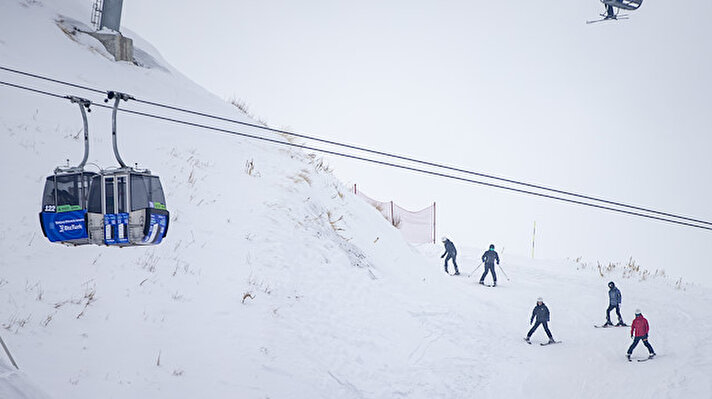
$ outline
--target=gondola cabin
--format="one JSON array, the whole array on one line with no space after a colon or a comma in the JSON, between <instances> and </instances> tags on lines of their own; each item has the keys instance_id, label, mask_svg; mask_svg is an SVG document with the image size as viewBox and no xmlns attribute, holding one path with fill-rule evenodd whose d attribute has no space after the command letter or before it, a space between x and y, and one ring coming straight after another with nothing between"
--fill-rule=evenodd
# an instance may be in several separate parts
<instances>
[{"instance_id":1,"label":"gondola cabin","mask_svg":"<svg viewBox=\"0 0 712 399\"><path fill-rule=\"evenodd\" d=\"M642 4L643 0L600 0L604 5L613 7L626 10L635 10L639 8Z\"/></svg>"},{"instance_id":2,"label":"gondola cabin","mask_svg":"<svg viewBox=\"0 0 712 399\"><path fill-rule=\"evenodd\" d=\"M87 214L87 200L89 193L89 186L97 173L82 171L66 172L56 171L54 175L48 176L45 182L42 200L42 210L39 215L43 234L52 242L58 242L70 245L91 244L88 233L86 214Z\"/></svg>"},{"instance_id":3,"label":"gondola cabin","mask_svg":"<svg viewBox=\"0 0 712 399\"><path fill-rule=\"evenodd\" d=\"M169 213L166 207L165 196L158 176L152 175L150 171L126 166L119 154L117 143L116 115L120 99L126 101L133 97L123 93L110 91L107 100L114 99L112 118L112 142L115 156L121 166L117 168L102 169L97 173L83 170L88 158L89 149L87 113L91 104L89 100L73 96L66 96L70 101L79 105L84 127L84 157L77 167L56 168L53 175L47 177L43 193L40 221L44 235L51 241L72 245L91 244L124 247L160 244L168 231Z\"/></svg>"},{"instance_id":4,"label":"gondola cabin","mask_svg":"<svg viewBox=\"0 0 712 399\"><path fill-rule=\"evenodd\" d=\"M151 175L149 171L140 171L124 168L115 170L103 171L92 178L88 200L88 211L87 216L89 235L92 242L99 245L120 246L138 246L159 244L167 234L169 220L169 213L166 206L164 193L158 176Z\"/></svg>"},{"instance_id":5,"label":"gondola cabin","mask_svg":"<svg viewBox=\"0 0 712 399\"><path fill-rule=\"evenodd\" d=\"M587 24L598 23L598 22L628 19L628 14L621 14L620 10L631 11L637 10L642 4L643 0L599 0L604 6L605 12L599 15L604 18L598 20L586 21Z\"/></svg>"}]
</instances>

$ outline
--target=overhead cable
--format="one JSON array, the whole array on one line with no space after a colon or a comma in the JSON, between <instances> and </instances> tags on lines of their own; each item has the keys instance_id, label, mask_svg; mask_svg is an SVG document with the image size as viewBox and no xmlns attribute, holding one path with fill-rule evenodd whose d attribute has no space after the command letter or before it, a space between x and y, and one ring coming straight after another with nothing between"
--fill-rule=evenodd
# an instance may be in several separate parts
<instances>
[{"instance_id":1,"label":"overhead cable","mask_svg":"<svg viewBox=\"0 0 712 399\"><path fill-rule=\"evenodd\" d=\"M120 108L119 111L134 115L156 119L178 124L229 134L279 145L283 145L366 162L407 170L429 175L486 186L539 197L557 200L568 203L591 207L660 221L712 231L712 227L641 213L562 197L490 183L439 172L364 157L301 144L293 143L247 133L216 127L194 122L138 111ZM36 89L26 86L0 81L3 85L57 98L66 98L67 96ZM92 102L91 105L102 108L112 109L113 107L100 103ZM712 222L702 221L701 223L712 225Z\"/></svg>"},{"instance_id":2,"label":"overhead cable","mask_svg":"<svg viewBox=\"0 0 712 399\"><path fill-rule=\"evenodd\" d=\"M551 192L564 195L603 203L616 206L655 214L712 226L712 222L694 218L606 199L590 195L573 192L507 178L485 173L473 171L436 162L427 161L407 156L376 150L369 148L335 141L281 129L277 129L262 125L238 120L181 107L165 104L158 102L134 98L136 102L148 105L208 118L241 125L300 138L386 157L457 172L504 182L517 185ZM0 65L0 69L9 72L85 90L105 95L106 91L53 78L6 67Z\"/></svg>"}]
</instances>

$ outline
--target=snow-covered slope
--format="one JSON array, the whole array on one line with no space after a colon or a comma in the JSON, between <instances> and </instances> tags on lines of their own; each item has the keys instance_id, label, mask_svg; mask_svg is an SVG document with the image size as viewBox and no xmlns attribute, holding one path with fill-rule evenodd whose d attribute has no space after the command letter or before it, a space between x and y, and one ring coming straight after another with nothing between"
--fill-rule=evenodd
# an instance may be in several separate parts
<instances>
[{"instance_id":1,"label":"snow-covered slope","mask_svg":"<svg viewBox=\"0 0 712 399\"><path fill-rule=\"evenodd\" d=\"M15 369L10 363L0 359L0 398L27 399L42 399L49 398L46 393L37 388L36 384L33 384L25 374Z\"/></svg>"},{"instance_id":2,"label":"snow-covered slope","mask_svg":"<svg viewBox=\"0 0 712 399\"><path fill-rule=\"evenodd\" d=\"M629 397L711 397L712 387L705 376L711 374L710 292L694 287L678 287L666 278L611 271L601 276L597 269L574 262L533 262L501 254L508 277L496 290L477 286L475 278L449 277L442 272L439 246L410 247L376 211L352 195L316 158L300 151L121 114L119 144L124 160L150 168L162 177L172 221L166 241L156 248L69 248L47 243L37 223L43 178L68 157L74 165L81 158L80 119L75 104L0 86L0 156L5 173L0 218L0 331L26 377L37 385L23 382L17 397L41 397L37 389L57 398L323 397L416 398L514 397L579 398L598 397L607 392L625 393ZM87 25L91 1L44 2L11 0L0 3L0 64L91 86L127 92L137 97L189 107L249 121L243 113L189 81L162 59L156 50L132 33L141 66L111 60L96 41L82 34L71 34L71 27ZM629 342L626 329L599 330L591 327L604 319L607 279L615 279L623 291L625 316L630 321L634 307L641 307L651 322L651 341L661 358L645 363L625 363L623 356ZM552 331L564 344L550 347L528 346L522 340L536 296L544 295L552 313ZM90 115L91 143L90 163L112 166L109 111L95 108ZM98 95L0 72L0 79L101 101ZM462 273L469 273L478 263L479 249L459 248ZM13 392L14 383L4 366L0 370L0 393ZM158 111L129 102L131 109Z\"/></svg>"}]
</instances>

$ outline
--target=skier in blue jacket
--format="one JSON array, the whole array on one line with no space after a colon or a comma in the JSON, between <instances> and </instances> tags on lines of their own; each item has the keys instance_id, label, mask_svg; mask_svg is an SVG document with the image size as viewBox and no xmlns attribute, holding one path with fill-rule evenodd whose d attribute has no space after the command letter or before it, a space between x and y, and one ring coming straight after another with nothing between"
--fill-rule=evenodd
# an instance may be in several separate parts
<instances>
[{"instance_id":1,"label":"skier in blue jacket","mask_svg":"<svg viewBox=\"0 0 712 399\"><path fill-rule=\"evenodd\" d=\"M610 281L608 284L609 290L609 306L606 312L606 318L607 320L603 327L613 326L613 323L611 322L610 315L611 310L615 309L618 318L618 322L615 326L628 326L623 322L620 310L620 305L622 302L622 298L620 290L616 287L614 282Z\"/></svg>"},{"instance_id":2,"label":"skier in blue jacket","mask_svg":"<svg viewBox=\"0 0 712 399\"><path fill-rule=\"evenodd\" d=\"M614 9L611 5L606 5L606 14L604 19L616 19L616 17Z\"/></svg>"},{"instance_id":3,"label":"skier in blue jacket","mask_svg":"<svg viewBox=\"0 0 712 399\"><path fill-rule=\"evenodd\" d=\"M446 237L442 237L442 241L445 248L445 252L441 256L441 258L445 258L444 269L445 267L445 272L449 274L448 267L448 262L451 258L455 269L454 275L460 275L456 261L457 251L453 243Z\"/></svg>"},{"instance_id":4,"label":"skier in blue jacket","mask_svg":"<svg viewBox=\"0 0 712 399\"><path fill-rule=\"evenodd\" d=\"M491 272L493 279L493 286L497 286L497 278L494 265L495 261L498 265L500 261L494 245L495 244L491 244L489 248L482 256L482 261L485 267L484 272L481 277L479 283L484 285L484 280L488 273Z\"/></svg>"},{"instance_id":5,"label":"skier in blue jacket","mask_svg":"<svg viewBox=\"0 0 712 399\"><path fill-rule=\"evenodd\" d=\"M542 325L549 339L548 344L556 342L553 337L551 332L548 327L548 323L550 318L550 313L548 307L544 304L542 296L537 299L537 304L533 310L532 315L530 320L530 324L532 324L536 318L536 322L526 335L525 340L527 343L531 343L530 338L531 336L540 325Z\"/></svg>"}]
</instances>

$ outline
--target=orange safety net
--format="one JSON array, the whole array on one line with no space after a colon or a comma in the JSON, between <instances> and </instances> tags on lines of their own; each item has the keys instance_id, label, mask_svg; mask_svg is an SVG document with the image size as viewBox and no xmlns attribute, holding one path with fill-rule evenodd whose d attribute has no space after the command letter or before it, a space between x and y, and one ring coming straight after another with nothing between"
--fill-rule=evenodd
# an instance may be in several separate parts
<instances>
[{"instance_id":1,"label":"orange safety net","mask_svg":"<svg viewBox=\"0 0 712 399\"><path fill-rule=\"evenodd\" d=\"M354 184L354 193L377 209L393 226L400 230L406 240L411 243L434 243L436 234L435 227L435 214L436 208L435 203L419 211L409 211L397 205L393 201L385 202L376 200L369 197L357 190L357 186Z\"/></svg>"}]
</instances>

